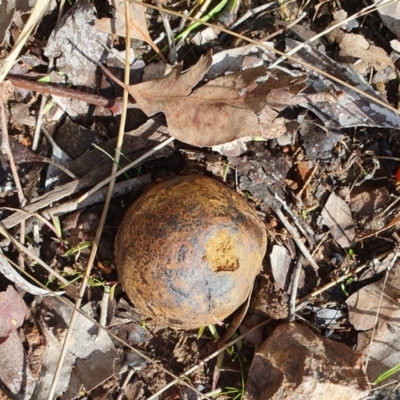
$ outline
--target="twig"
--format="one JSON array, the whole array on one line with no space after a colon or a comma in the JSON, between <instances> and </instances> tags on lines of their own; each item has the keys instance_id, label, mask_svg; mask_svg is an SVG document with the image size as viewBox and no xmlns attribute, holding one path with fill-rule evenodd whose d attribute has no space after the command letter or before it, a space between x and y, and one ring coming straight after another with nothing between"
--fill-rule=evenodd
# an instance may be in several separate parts
<instances>
[{"instance_id":1,"label":"twig","mask_svg":"<svg viewBox=\"0 0 400 400\"><path fill-rule=\"evenodd\" d=\"M120 393L117 398L117 400L122 400L122 399L124 395L124 390L128 384L130 380L135 372L136 371L132 368L131 367L128 371L128 373L120 389Z\"/></svg>"},{"instance_id":2,"label":"twig","mask_svg":"<svg viewBox=\"0 0 400 400\"><path fill-rule=\"evenodd\" d=\"M62 282L67 285L69 284L69 281L67 280L57 272L55 271L45 263L32 252L26 248L23 244L16 240L13 236L9 234L3 223L0 220L0 234L1 234L7 238L14 244L17 249L24 253L33 260L37 262L39 264L49 272L50 276L54 276Z\"/></svg>"},{"instance_id":3,"label":"twig","mask_svg":"<svg viewBox=\"0 0 400 400\"><path fill-rule=\"evenodd\" d=\"M2 136L1 151L8 157L10 169L11 169L18 195L20 206L24 207L27 201L26 200L22 188L12 153L10 148L8 136L8 131L6 119L6 114L5 110L4 103L6 97L6 93L0 93L0 113ZM5 85L3 83L0 87L0 91L4 92L7 90Z\"/></svg>"},{"instance_id":4,"label":"twig","mask_svg":"<svg viewBox=\"0 0 400 400\"><path fill-rule=\"evenodd\" d=\"M183 379L188 376L196 370L207 363L209 361L228 348L235 344L246 336L250 333L265 325L272 320L268 319L251 328L250 330L243 334L230 341L207 357L202 360L195 366L194 366L181 375L176 379L174 381L170 382L161 389L146 399L149 400L153 400L155 399L169 388L177 383L185 382Z\"/></svg>"},{"instance_id":5,"label":"twig","mask_svg":"<svg viewBox=\"0 0 400 400\"><path fill-rule=\"evenodd\" d=\"M285 32L291 28L296 25L303 19L307 16L307 13L306 12L302 12L302 13L297 19L286 26L277 30L269 35L266 36L260 39L260 41L265 42L270 40L276 36Z\"/></svg>"},{"instance_id":6,"label":"twig","mask_svg":"<svg viewBox=\"0 0 400 400\"><path fill-rule=\"evenodd\" d=\"M22 76L12 75L8 75L7 79L11 81L15 87L21 88L42 93L68 98L72 98L79 101L83 101L87 103L110 109L115 114L120 114L122 111L122 102L118 99L113 99L89 93L59 85L49 83L47 84L43 84L32 80ZM128 107L138 107L134 104L130 103Z\"/></svg>"},{"instance_id":7,"label":"twig","mask_svg":"<svg viewBox=\"0 0 400 400\"><path fill-rule=\"evenodd\" d=\"M44 216L49 219L55 216L60 216L67 213L90 206L94 204L103 202L106 197L107 188L103 188L85 200L79 203L74 199L63 203L58 206L53 207L49 207L41 211ZM114 187L113 197L119 196L126 193L140 190L151 183L151 174L147 174L142 176L117 183Z\"/></svg>"},{"instance_id":8,"label":"twig","mask_svg":"<svg viewBox=\"0 0 400 400\"><path fill-rule=\"evenodd\" d=\"M230 27L231 31L237 27L241 24L248 19L265 10L270 7L275 5L277 3L274 1L272 2L266 3L260 6L253 9L249 10L232 25Z\"/></svg>"},{"instance_id":9,"label":"twig","mask_svg":"<svg viewBox=\"0 0 400 400\"><path fill-rule=\"evenodd\" d=\"M293 272L292 287L290 299L289 320L290 321L294 321L295 319L296 305L297 291L300 277L300 275L302 268L302 263L304 259L304 255L300 254L297 261L295 268Z\"/></svg>"},{"instance_id":10,"label":"twig","mask_svg":"<svg viewBox=\"0 0 400 400\"><path fill-rule=\"evenodd\" d=\"M100 305L100 311L101 311L99 320L99 324L103 326L106 326L107 322L108 302L109 302L110 294L110 289L109 287L105 287L103 291L103 294Z\"/></svg>"},{"instance_id":11,"label":"twig","mask_svg":"<svg viewBox=\"0 0 400 400\"><path fill-rule=\"evenodd\" d=\"M393 2L399 0L391 0L385 4L379 5L377 6L373 4L365 8L359 12L332 26L326 29L322 32L316 35L297 46L288 52L270 65L270 68L274 68L287 59L291 59L292 60L291 56L304 47L309 44L330 32L351 21L362 16L366 15L379 9Z\"/></svg>"},{"instance_id":12,"label":"twig","mask_svg":"<svg viewBox=\"0 0 400 400\"><path fill-rule=\"evenodd\" d=\"M301 199L302 194L305 189L308 185L315 174L318 168L318 164L316 164L311 172L311 173L304 184L300 191L297 193L296 197L299 199Z\"/></svg>"},{"instance_id":13,"label":"twig","mask_svg":"<svg viewBox=\"0 0 400 400\"><path fill-rule=\"evenodd\" d=\"M290 215L297 227L300 231L306 238L311 248L314 246L313 232L307 227L309 232L306 232L306 228L304 228L300 222L299 222L297 217L287 205L285 201L279 197L277 193L276 192L274 196L276 200L277 200L281 203L283 207L289 215Z\"/></svg>"},{"instance_id":14,"label":"twig","mask_svg":"<svg viewBox=\"0 0 400 400\"><path fill-rule=\"evenodd\" d=\"M160 14L162 19L168 42L170 50L169 53L168 59L172 66L178 63L178 57L175 42L173 35L167 15L160 11ZM162 9L163 8L160 0L155 0L156 5Z\"/></svg>"},{"instance_id":15,"label":"twig","mask_svg":"<svg viewBox=\"0 0 400 400\"><path fill-rule=\"evenodd\" d=\"M298 311L304 307L309 301L325 291L339 283L344 281L350 277L354 276L370 265L371 260L361 265L354 270L324 285L310 294L299 300L295 310ZM393 250L390 250L374 258L374 260L381 260L391 254L392 254Z\"/></svg>"},{"instance_id":16,"label":"twig","mask_svg":"<svg viewBox=\"0 0 400 400\"><path fill-rule=\"evenodd\" d=\"M40 133L42 125L44 113L44 108L46 104L47 100L47 96L42 96L35 128L32 144L32 151L36 151L38 147L40 137ZM61 0L59 6L56 24L57 25L62 17L65 3L65 0ZM48 65L47 72L49 75L54 65L54 57L50 57Z\"/></svg>"},{"instance_id":17,"label":"twig","mask_svg":"<svg viewBox=\"0 0 400 400\"><path fill-rule=\"evenodd\" d=\"M283 214L281 210L277 209L274 210L274 211L284 226L290 234L304 256L310 264L317 276L318 278L318 273L319 267L315 260L313 258L308 250L303 243L297 236L298 234Z\"/></svg>"}]
</instances>

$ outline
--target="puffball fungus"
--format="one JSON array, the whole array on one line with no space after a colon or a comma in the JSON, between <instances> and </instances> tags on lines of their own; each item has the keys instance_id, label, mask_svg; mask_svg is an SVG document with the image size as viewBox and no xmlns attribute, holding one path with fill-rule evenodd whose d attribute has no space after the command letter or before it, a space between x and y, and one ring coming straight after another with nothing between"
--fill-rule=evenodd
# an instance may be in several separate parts
<instances>
[{"instance_id":1,"label":"puffball fungus","mask_svg":"<svg viewBox=\"0 0 400 400\"><path fill-rule=\"evenodd\" d=\"M255 211L244 198L224 185L210 178L198 175L176 177L154 184L129 208L123 219L116 238L116 263L119 279L128 297L144 316L153 318L157 323L174 328L192 329L222 321L233 312L246 300L257 274L261 268L266 249L267 237L264 225Z\"/></svg>"}]
</instances>

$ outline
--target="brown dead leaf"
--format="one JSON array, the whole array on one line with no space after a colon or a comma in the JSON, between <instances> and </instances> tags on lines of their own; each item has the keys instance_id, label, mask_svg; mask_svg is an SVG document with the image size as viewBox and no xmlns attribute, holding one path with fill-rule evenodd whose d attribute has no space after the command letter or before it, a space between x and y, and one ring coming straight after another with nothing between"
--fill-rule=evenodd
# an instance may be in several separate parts
<instances>
[{"instance_id":1,"label":"brown dead leaf","mask_svg":"<svg viewBox=\"0 0 400 400\"><path fill-rule=\"evenodd\" d=\"M349 248L354 242L355 234L353 221L350 208L346 202L334 193L331 193L321 213L322 221L324 225L328 226L333 237L342 248Z\"/></svg>"},{"instance_id":2,"label":"brown dead leaf","mask_svg":"<svg viewBox=\"0 0 400 400\"><path fill-rule=\"evenodd\" d=\"M280 70L267 70L263 67L252 68L217 78L192 91L192 89L203 77L212 63L212 57L208 55L203 57L187 73L182 74L182 65L176 66L171 73L160 79L126 87L121 81L117 81L109 72L104 70L110 77L126 88L144 112L149 116L162 111L166 116L170 134L179 140L197 146L212 146L232 141L241 137L252 136L261 136L268 139L275 138L284 132L283 121L277 117L278 113L290 104L292 98L305 88L305 76L294 77Z\"/></svg>"},{"instance_id":3,"label":"brown dead leaf","mask_svg":"<svg viewBox=\"0 0 400 400\"><path fill-rule=\"evenodd\" d=\"M12 286L8 286L6 291L0 292L0 343L5 339L12 333L21 326L25 318L29 311L24 301L18 293Z\"/></svg>"},{"instance_id":4,"label":"brown dead leaf","mask_svg":"<svg viewBox=\"0 0 400 400\"><path fill-rule=\"evenodd\" d=\"M144 41L149 44L156 53L163 59L164 59L156 44L152 41L147 28L147 24L145 16L145 7L135 3L129 3L129 25L130 37ZM95 27L102 31L120 36L125 37L126 33L125 14L125 0L111 0L111 4L115 7L114 14L114 18L103 18L95 21Z\"/></svg>"},{"instance_id":5,"label":"brown dead leaf","mask_svg":"<svg viewBox=\"0 0 400 400\"><path fill-rule=\"evenodd\" d=\"M400 283L399 279L400 269L400 264L397 262L393 268L388 272L388 278L385 286L385 278L364 287L349 297L346 301L348 307L350 323L359 331L368 331L366 332L360 332L357 349L369 355L370 359L368 366L367 373L372 382L383 372L399 363L400 341L400 309L399 305ZM371 341L372 329L375 325L375 331L372 343ZM392 263L394 254L391 254L389 257ZM376 321L376 315L379 310L378 321ZM384 294L381 302L381 296L383 290Z\"/></svg>"}]
</instances>

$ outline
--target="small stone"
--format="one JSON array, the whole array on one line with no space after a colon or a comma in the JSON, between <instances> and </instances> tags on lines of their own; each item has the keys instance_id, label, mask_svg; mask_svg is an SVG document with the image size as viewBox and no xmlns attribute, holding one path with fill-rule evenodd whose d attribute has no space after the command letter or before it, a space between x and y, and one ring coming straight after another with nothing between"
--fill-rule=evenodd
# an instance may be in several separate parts
<instances>
[{"instance_id":1,"label":"small stone","mask_svg":"<svg viewBox=\"0 0 400 400\"><path fill-rule=\"evenodd\" d=\"M245 399L250 400L285 399L308 400L321 400L325 399L334 400L358 400L370 392L368 380L362 369L362 354L341 343L336 342L318 335L304 325L296 323L286 323L277 327L272 334L260 347L254 357L248 376Z\"/></svg>"}]
</instances>

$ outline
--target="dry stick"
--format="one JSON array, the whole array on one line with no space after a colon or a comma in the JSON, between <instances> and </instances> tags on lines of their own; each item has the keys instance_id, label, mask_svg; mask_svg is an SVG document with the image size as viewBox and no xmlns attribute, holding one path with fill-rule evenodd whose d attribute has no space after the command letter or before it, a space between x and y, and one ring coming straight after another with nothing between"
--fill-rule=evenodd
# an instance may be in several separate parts
<instances>
[{"instance_id":1,"label":"dry stick","mask_svg":"<svg viewBox=\"0 0 400 400\"><path fill-rule=\"evenodd\" d=\"M276 200L277 200L281 203L283 207L293 220L295 224L300 231L306 238L311 248L312 247L314 246L314 241L313 237L314 233L306 224L306 228L303 227L296 216L288 206L284 200L279 197L277 193L276 192L274 196ZM308 230L308 232L305 231Z\"/></svg>"},{"instance_id":2,"label":"dry stick","mask_svg":"<svg viewBox=\"0 0 400 400\"><path fill-rule=\"evenodd\" d=\"M274 32L260 39L260 41L264 42L269 40L282 33L287 31L291 28L296 25L303 19L307 16L307 12L303 12L298 18L286 26L282 28L281 28Z\"/></svg>"},{"instance_id":3,"label":"dry stick","mask_svg":"<svg viewBox=\"0 0 400 400\"><path fill-rule=\"evenodd\" d=\"M303 243L298 237L298 233L291 225L287 219L284 215L281 210L277 209L274 210L275 213L281 221L284 226L293 238L296 244L315 272L318 277L318 273L319 267L315 260L313 258L308 250Z\"/></svg>"},{"instance_id":4,"label":"dry stick","mask_svg":"<svg viewBox=\"0 0 400 400\"><path fill-rule=\"evenodd\" d=\"M174 36L172 32L172 30L170 26L169 20L166 15L162 12L160 12L160 13L166 34L168 42L169 47L170 49L168 59L172 66L173 65L177 64L178 60L178 58ZM162 5L160 0L155 0L156 5L162 9Z\"/></svg>"},{"instance_id":5,"label":"dry stick","mask_svg":"<svg viewBox=\"0 0 400 400\"><path fill-rule=\"evenodd\" d=\"M241 24L249 18L256 15L257 14L274 5L275 5L275 1L274 1L262 5L253 9L249 10L231 26L230 27L231 31L232 30Z\"/></svg>"},{"instance_id":6,"label":"dry stick","mask_svg":"<svg viewBox=\"0 0 400 400\"><path fill-rule=\"evenodd\" d=\"M63 344L50 390L49 391L48 399L52 400L54 396L55 391L72 334L78 313L77 312L81 305L91 271L97 252L98 247L101 237L113 191L115 182L115 177L110 182L96 234L83 279L81 283L79 294L75 303L75 307L71 316L70 322ZM128 92L124 87L123 104L123 110L121 117L118 136L114 158L116 162L112 164L112 175L117 171L122 147L127 110L128 96ZM125 0L126 51L125 68L124 80L127 86L129 84L130 68L130 61L129 57L130 51L129 13L129 1Z\"/></svg>"},{"instance_id":7,"label":"dry stick","mask_svg":"<svg viewBox=\"0 0 400 400\"><path fill-rule=\"evenodd\" d=\"M14 75L8 75L7 79L11 81L15 87L21 88L42 93L49 94L53 96L58 96L86 102L87 103L110 109L114 114L118 114L122 112L122 105L119 99L113 99L81 91L56 84L47 83L47 84L40 83L22 76ZM134 103L130 103L128 107L137 107Z\"/></svg>"},{"instance_id":8,"label":"dry stick","mask_svg":"<svg viewBox=\"0 0 400 400\"><path fill-rule=\"evenodd\" d=\"M125 389L129 382L135 372L136 371L132 368L130 368L126 377L122 385L121 384L120 392L117 398L117 400L122 400L123 398Z\"/></svg>"},{"instance_id":9,"label":"dry stick","mask_svg":"<svg viewBox=\"0 0 400 400\"><path fill-rule=\"evenodd\" d=\"M295 54L299 50L321 37L347 23L348 22L377 10L398 0L392 0L388 2L388 3L376 6L377 5L372 5L365 8L359 12L332 26L326 29L322 32L305 41L286 53L286 55L281 57L270 65L270 68L274 68L282 62L287 59L291 59L291 57L287 57Z\"/></svg>"},{"instance_id":10,"label":"dry stick","mask_svg":"<svg viewBox=\"0 0 400 400\"><path fill-rule=\"evenodd\" d=\"M398 246L396 252L393 257L390 263L386 270L385 275L385 279L382 286L382 290L381 294L379 298L379 303L376 312L375 316L374 327L372 330L371 339L369 343L368 350L367 358L363 369L365 374L367 372L369 357L377 326L378 326L379 314L381 310L383 298L383 293L384 295L387 280L389 273L396 261L400 254L400 250ZM396 240L398 245L400 244L400 239L396 232L392 234Z\"/></svg>"},{"instance_id":11,"label":"dry stick","mask_svg":"<svg viewBox=\"0 0 400 400\"><path fill-rule=\"evenodd\" d=\"M299 300L296 308L296 312L300 310L308 303L314 298L325 291L339 283L344 281L350 277L354 276L369 266L371 261L363 264L358 267L354 270L324 285L310 294ZM379 261L391 254L394 250L390 250L378 256L373 259Z\"/></svg>"},{"instance_id":12,"label":"dry stick","mask_svg":"<svg viewBox=\"0 0 400 400\"><path fill-rule=\"evenodd\" d=\"M21 207L24 207L26 203L26 200L22 190L22 188L18 174L15 164L13 155L10 148L8 136L8 132L6 120L6 116L4 104L2 100L0 100L0 114L2 134L2 140L1 151L7 155L9 162L10 168L12 172L16 188L17 188L18 196Z\"/></svg>"},{"instance_id":13,"label":"dry stick","mask_svg":"<svg viewBox=\"0 0 400 400\"><path fill-rule=\"evenodd\" d=\"M254 40L225 28L197 19L163 8L162 11L166 13L190 20L191 21L199 23L206 26L216 28L220 31L243 40L287 58L292 61L312 70L325 77L349 89L379 105L397 114L400 114L399 110L391 106L387 103L369 94L358 88L353 86L342 80L298 58L294 57L258 41ZM158 7L150 4L144 4L136 0L128 0L131 2L143 5L148 8L156 10L160 10ZM368 11L368 13L375 11L376 7Z\"/></svg>"},{"instance_id":14,"label":"dry stick","mask_svg":"<svg viewBox=\"0 0 400 400\"><path fill-rule=\"evenodd\" d=\"M40 133L42 125L44 113L43 113L47 100L47 96L42 96L42 97L38 114L38 117L36 121L36 125L33 137L32 150L35 151L38 147L40 137ZM61 0L60 2L56 25L58 24L63 14L64 4L65 6L65 0ZM55 58L51 57L48 64L47 73L49 74L53 68L54 64L54 59Z\"/></svg>"},{"instance_id":15,"label":"dry stick","mask_svg":"<svg viewBox=\"0 0 400 400\"><path fill-rule=\"evenodd\" d=\"M304 184L300 191L297 193L296 197L300 200L303 192L311 181L315 174L318 168L318 165L317 162L313 169L311 173Z\"/></svg>"},{"instance_id":16,"label":"dry stick","mask_svg":"<svg viewBox=\"0 0 400 400\"><path fill-rule=\"evenodd\" d=\"M65 278L55 271L45 263L32 252L26 248L23 244L16 240L13 236L9 234L6 228L2 222L0 220L0 234L1 234L7 238L14 244L17 249L24 253L39 264L44 268L51 274L49 275L53 275L58 279L65 284L69 284L69 281L65 279Z\"/></svg>"},{"instance_id":17,"label":"dry stick","mask_svg":"<svg viewBox=\"0 0 400 400\"><path fill-rule=\"evenodd\" d=\"M4 106L6 97L9 97L4 93L2 93L0 101L0 117L2 121L2 140L1 151L7 155L9 162L10 168L12 172L14 180L15 185L17 189L20 205L22 209L27 201L25 198L19 178L14 159L13 154L11 150L9 142L7 125L6 120L5 106ZM20 222L20 242L23 247L25 238L25 221ZM22 269L24 265L24 259L22 253L20 253L19 258L19 263ZM3 84L0 86L0 90L6 91L8 85ZM10 83L9 86L13 86Z\"/></svg>"},{"instance_id":18,"label":"dry stick","mask_svg":"<svg viewBox=\"0 0 400 400\"><path fill-rule=\"evenodd\" d=\"M302 263L304 259L304 257L301 253L299 256L293 273L292 288L290 299L289 316L289 321L294 321L295 319L296 305L297 291L300 278L300 273L302 269Z\"/></svg>"}]
</instances>

